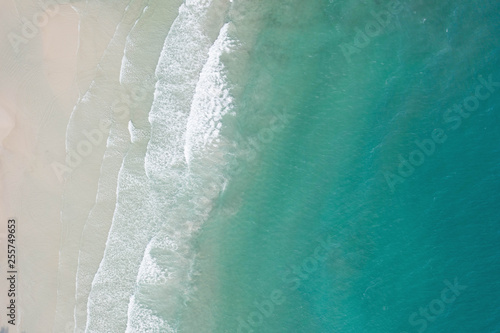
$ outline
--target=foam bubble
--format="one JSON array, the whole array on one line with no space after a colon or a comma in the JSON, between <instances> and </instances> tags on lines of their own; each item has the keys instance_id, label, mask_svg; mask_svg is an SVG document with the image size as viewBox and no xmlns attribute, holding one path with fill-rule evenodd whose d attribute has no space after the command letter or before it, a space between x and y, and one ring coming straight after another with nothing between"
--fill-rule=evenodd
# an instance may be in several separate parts
<instances>
[{"instance_id":1,"label":"foam bubble","mask_svg":"<svg viewBox=\"0 0 500 333\"><path fill-rule=\"evenodd\" d=\"M221 121L223 116L231 110L233 106L233 100L230 94L230 90L225 71L225 67L221 60L221 56L225 53L229 53L236 43L228 37L229 23L226 23L222 28L216 41L210 49L208 60L204 66L197 84L188 121L184 149L184 153L188 166L196 150L200 150L210 144L217 146L217 141L222 125Z\"/></svg>"},{"instance_id":2,"label":"foam bubble","mask_svg":"<svg viewBox=\"0 0 500 333\"><path fill-rule=\"evenodd\" d=\"M117 202L103 260L93 281L88 303L87 332L98 332L125 329L129 332L170 332L171 327L166 324L166 318L154 313L147 299L142 298L142 291L157 291L158 287L167 289L172 298L167 301L169 322L175 322L176 309L186 290L194 256L189 247L190 237L197 229L206 213L186 221L191 207L186 206L202 185L189 174L184 157L184 140L192 101L200 74L209 56L209 49L213 42L203 25L210 1L187 1L179 10L179 15L172 25L164 44L156 71L157 80L153 103L148 118L151 125L151 134L145 158L138 157L129 152L123 163L120 173L117 191ZM133 143L142 135L133 123L129 123L129 130ZM123 76L128 75L128 59L123 59Z\"/></svg>"},{"instance_id":3,"label":"foam bubble","mask_svg":"<svg viewBox=\"0 0 500 333\"><path fill-rule=\"evenodd\" d=\"M178 331L162 319L154 314L152 310L145 308L136 302L135 297L131 296L129 304L128 317L129 318L126 333L175 333Z\"/></svg>"},{"instance_id":4,"label":"foam bubble","mask_svg":"<svg viewBox=\"0 0 500 333\"><path fill-rule=\"evenodd\" d=\"M163 245L156 237L149 243L146 249L139 271L137 278L137 284L148 284L152 285L165 284L171 276L167 270L161 268L158 264L156 259L151 256L151 251L153 248L166 249L170 249L175 250L178 248L177 244L167 237L166 236Z\"/></svg>"}]
</instances>

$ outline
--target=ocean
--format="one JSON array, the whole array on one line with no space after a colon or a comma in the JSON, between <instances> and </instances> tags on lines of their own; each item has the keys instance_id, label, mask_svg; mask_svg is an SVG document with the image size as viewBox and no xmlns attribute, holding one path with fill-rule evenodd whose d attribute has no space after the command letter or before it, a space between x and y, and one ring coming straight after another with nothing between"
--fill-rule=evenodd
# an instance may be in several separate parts
<instances>
[{"instance_id":1,"label":"ocean","mask_svg":"<svg viewBox=\"0 0 500 333\"><path fill-rule=\"evenodd\" d=\"M102 160L96 204L86 218L78 251L73 332L277 333L388 332L500 332L500 246L500 114L500 2L492 0L449 1L407 0L279 0L236 0L132 1L124 8L124 28L115 34L125 42L117 85L128 98L125 117L115 103L110 111L112 122ZM72 119L98 104L109 91L96 80ZM97 211L111 210L109 227L100 226L106 218ZM68 130L78 132L80 124L74 120ZM67 134L67 147L79 142Z\"/></svg>"}]
</instances>

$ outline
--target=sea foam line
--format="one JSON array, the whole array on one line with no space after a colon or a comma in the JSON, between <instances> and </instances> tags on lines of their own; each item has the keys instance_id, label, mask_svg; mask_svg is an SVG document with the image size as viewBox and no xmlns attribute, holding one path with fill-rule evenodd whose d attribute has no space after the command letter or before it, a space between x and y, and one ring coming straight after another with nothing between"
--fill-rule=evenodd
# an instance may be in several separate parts
<instances>
[{"instance_id":1,"label":"sea foam line","mask_svg":"<svg viewBox=\"0 0 500 333\"><path fill-rule=\"evenodd\" d=\"M135 297L133 303L131 297L139 275L140 266L148 244L158 227L167 222L161 217L165 207L174 207L180 197L185 196L186 178L184 155L184 136L191 103L199 76L207 57L212 40L204 33L204 28L200 22L212 1L187 1L179 10L179 15L173 24L166 39L157 69L158 82L156 86L154 102L149 115L152 130L144 163L143 175L136 173L142 170L136 167L126 170L123 166L120 172L118 190L118 201L107 243L105 254L93 282L88 304L89 317L86 328L88 332L117 331L126 325L130 331L137 327L137 311L146 308ZM132 166L141 162L135 157ZM182 215L182 208L174 216ZM103 312L107 314L105 319L101 317ZM133 306L127 306L130 300Z\"/></svg>"},{"instance_id":2,"label":"sea foam line","mask_svg":"<svg viewBox=\"0 0 500 333\"><path fill-rule=\"evenodd\" d=\"M137 276L135 292L130 298L129 305L127 332L138 332L143 310L155 308L154 316L161 314L161 323L171 328L176 326L179 315L190 296L194 262L196 255L191 247L192 236L204 222L211 207L211 203L206 203L200 212L191 198L199 196L207 181L216 177L222 170L222 165L204 165L207 170L205 175L194 175L187 165L192 160L203 159L205 154L214 154L214 150L203 150L218 137L222 118L232 107L232 99L221 59L222 54L229 52L233 43L228 36L229 23L220 28L218 39L205 52L198 55L194 63L198 65L199 76L185 76L184 89L189 88L193 97L178 101L178 104L162 104L166 100L172 102L168 95L177 93L180 85L171 85L169 79L176 78L183 66L192 66L192 61L178 62L173 59L173 65L179 66L164 76L164 71L173 57L164 58L165 63L159 65L159 76L158 87L155 99L157 109L149 114L153 130L152 138L156 131L160 132L156 142L151 140L147 151L151 153L148 163L152 187L157 189L155 197L156 216L162 216L162 226L145 249L142 262ZM143 295L169 295L166 299L154 300ZM171 40L166 40L165 46L177 42L177 38L182 36L175 36ZM222 188L221 183L219 188L211 192L213 200ZM165 152L165 148L170 148L169 154L153 155L156 151L160 153ZM180 122L173 128L169 126L173 119ZM166 129L171 131L170 135L165 135L160 129ZM196 37L206 40L202 33ZM156 145L164 139L164 146ZM168 109L160 109L163 105ZM189 60L193 60L193 54ZM185 159L187 153L189 158Z\"/></svg>"},{"instance_id":3,"label":"sea foam line","mask_svg":"<svg viewBox=\"0 0 500 333\"><path fill-rule=\"evenodd\" d=\"M228 83L224 65L221 61L221 56L225 53L229 53L236 43L228 35L229 23L226 23L220 31L218 39L210 49L209 53L209 57L202 71L197 85L195 95L191 107L191 111L188 119L184 149L184 155L189 166L194 150L200 150L208 145L216 143L220 141L218 138L222 125L221 118L233 108L233 99L230 94L230 88Z\"/></svg>"}]
</instances>

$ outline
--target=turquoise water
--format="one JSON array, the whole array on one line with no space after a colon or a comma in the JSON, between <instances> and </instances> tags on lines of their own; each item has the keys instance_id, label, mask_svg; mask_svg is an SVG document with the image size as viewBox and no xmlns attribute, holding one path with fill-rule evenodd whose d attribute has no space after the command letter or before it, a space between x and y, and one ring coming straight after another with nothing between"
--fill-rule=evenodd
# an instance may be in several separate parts
<instances>
[{"instance_id":1,"label":"turquoise water","mask_svg":"<svg viewBox=\"0 0 500 333\"><path fill-rule=\"evenodd\" d=\"M500 120L498 110L500 103L500 2L496 1L349 1L323 0L243 1L185 1L167 34L154 73L145 68L140 77L141 50L128 45L128 69L121 72L122 85L142 85L141 77L156 78L143 81L149 96L143 107L131 113L130 146L119 173L117 202L104 256L92 283L85 321L78 325L92 332L500 332L499 258ZM131 34L140 36L141 16Z\"/></svg>"},{"instance_id":2,"label":"turquoise water","mask_svg":"<svg viewBox=\"0 0 500 333\"><path fill-rule=\"evenodd\" d=\"M498 198L500 164L499 145L500 86L459 124L444 118L448 108L474 94L479 75L500 82L499 59L499 3L492 1L453 2L405 1L398 15L392 15L388 26L347 61L338 44L352 43L358 27L373 19L370 12L387 8L383 2L341 1L286 1L294 9L284 10L278 5L262 9L263 22L250 57L248 80L237 104L237 126L243 138L252 139L263 127L257 116L264 118L278 109L291 117L284 129L276 131L270 143L257 140L256 160L243 160L244 170L232 179L197 239L199 252L212 254L201 260L202 272L215 272L215 277L201 274L197 280L200 287L212 289L210 314L214 319L217 332L268 332L500 332L497 279L499 275L498 226L500 219ZM413 141L430 139L435 128L442 129L447 138L443 143L435 143L435 151L406 178L398 174L399 155L406 159L419 147ZM314 254L320 239L334 242L325 261L315 259ZM459 286L455 300L449 304L441 300L441 292L456 280ZM400 177L396 184L389 184L384 176L389 172ZM273 291L279 302L269 306ZM182 331L195 332L192 322ZM187 312L201 310L195 303ZM228 210L236 205L238 209L229 216ZM447 290L444 294L446 301L453 296ZM293 273L293 265L303 268Z\"/></svg>"}]
</instances>

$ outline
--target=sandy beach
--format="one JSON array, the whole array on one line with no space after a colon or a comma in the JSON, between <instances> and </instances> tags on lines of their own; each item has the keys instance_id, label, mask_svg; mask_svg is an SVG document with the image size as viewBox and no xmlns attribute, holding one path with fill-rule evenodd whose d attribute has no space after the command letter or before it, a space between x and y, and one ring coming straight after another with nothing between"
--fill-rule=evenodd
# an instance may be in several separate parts
<instances>
[{"instance_id":1,"label":"sandy beach","mask_svg":"<svg viewBox=\"0 0 500 333\"><path fill-rule=\"evenodd\" d=\"M10 14L30 18L37 14L42 18L36 32L26 37L23 33L24 26L16 25L14 17L5 20L2 27L5 35L23 37L22 42L12 44L12 39L4 41L2 58L9 63L3 67L2 90L0 97L0 176L0 213L1 220L0 241L4 249L7 245L7 220L13 217L16 221L15 243L16 251L15 326L8 322L11 318L0 315L0 327L9 327L9 332L72 332L72 304L65 304L66 298L74 303L74 266L60 268L62 255L75 265L78 252L67 255L64 248L69 240L76 247L80 239L67 239L72 235L68 229L80 231L82 222L75 219L71 226L66 225L63 214L64 194L70 192L72 187L80 187L80 198L95 198L99 168L85 168L85 178L71 177L74 170L67 169L66 156L66 132L72 112L95 76L97 65L109 43L120 17L119 10L107 20L97 19L98 11L86 8L81 4L57 4L57 8L48 8L44 11L39 8L18 12L21 6L6 2L2 11L6 17ZM4 291L8 289L8 281L2 277L0 284L2 309L6 307L10 299ZM102 159L102 154L96 154L87 159L90 166L99 166L98 162L92 164L92 158ZM6 254L2 253L0 260L3 271L7 264ZM56 313L56 304L59 300L61 308L67 309L67 313ZM60 174L55 165L66 166ZM76 210L70 208L65 211L71 216ZM102 150L106 141L102 140L101 147L94 147ZM81 182L88 183L87 187L81 186ZM55 328L55 321L61 327Z\"/></svg>"}]
</instances>

